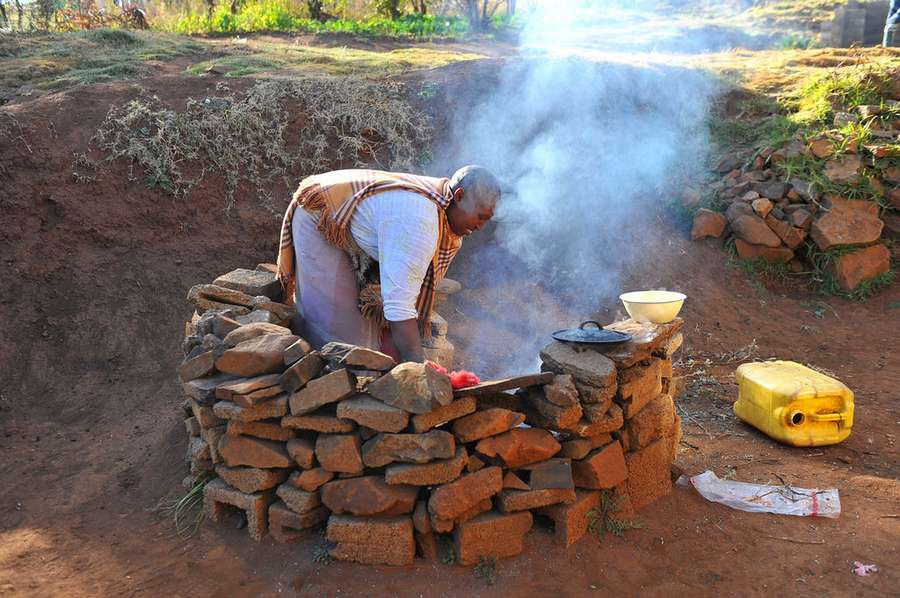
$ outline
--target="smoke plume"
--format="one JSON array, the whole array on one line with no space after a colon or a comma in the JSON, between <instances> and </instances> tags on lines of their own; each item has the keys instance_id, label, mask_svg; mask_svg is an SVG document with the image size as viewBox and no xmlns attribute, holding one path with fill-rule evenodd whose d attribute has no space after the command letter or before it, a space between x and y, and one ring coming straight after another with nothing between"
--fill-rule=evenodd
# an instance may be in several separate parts
<instances>
[{"instance_id":1,"label":"smoke plume","mask_svg":"<svg viewBox=\"0 0 900 598\"><path fill-rule=\"evenodd\" d=\"M439 155L449 164L479 163L492 169L507 187L490 238L472 241L456 273L469 291L462 300L461 310L468 323L459 343L474 365L489 375L533 369L535 356L555 328L576 326L603 307L616 306L622 287L623 274L639 260L651 259L659 230L654 218L662 204L700 175L707 147L705 120L715 85L706 73L656 62L634 44L614 44L601 33L603 27L647 35L645 14L620 12L605 22L599 12L572 2L532 16L521 38L521 56L503 62L489 91L470 102L460 102L454 116L450 143Z\"/></svg>"}]
</instances>

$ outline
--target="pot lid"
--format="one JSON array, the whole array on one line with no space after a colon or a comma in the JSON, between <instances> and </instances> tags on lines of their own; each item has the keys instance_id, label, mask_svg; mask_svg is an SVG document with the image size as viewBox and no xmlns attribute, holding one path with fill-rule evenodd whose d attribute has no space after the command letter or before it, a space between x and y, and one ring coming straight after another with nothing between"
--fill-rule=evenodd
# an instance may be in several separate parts
<instances>
[{"instance_id":1,"label":"pot lid","mask_svg":"<svg viewBox=\"0 0 900 598\"><path fill-rule=\"evenodd\" d=\"M597 344L614 344L626 342L631 340L632 336L626 333L604 329L597 321L586 321L581 323L578 328L559 330L552 333L553 338L560 341L567 342Z\"/></svg>"}]
</instances>

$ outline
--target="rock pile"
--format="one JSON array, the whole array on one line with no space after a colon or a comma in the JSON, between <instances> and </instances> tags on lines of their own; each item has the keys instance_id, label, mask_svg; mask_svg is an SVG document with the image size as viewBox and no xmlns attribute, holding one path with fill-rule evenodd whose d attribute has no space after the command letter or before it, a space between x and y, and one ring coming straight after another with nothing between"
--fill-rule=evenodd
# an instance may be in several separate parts
<instances>
[{"instance_id":1,"label":"rock pile","mask_svg":"<svg viewBox=\"0 0 900 598\"><path fill-rule=\"evenodd\" d=\"M858 106L855 114L837 113L835 126L851 121L867 125L876 143L860 145L856 139L834 130L805 140L794 139L781 148L763 147L748 160L732 155L723 157L713 170L726 176L711 186L725 206L724 213L702 208L695 213L691 235L694 240L706 237L721 238L729 230L739 257L789 263L796 273L811 269L804 261L817 252L840 250L828 268L843 290L852 291L863 282L890 270L891 253L881 241L886 219L896 236L900 207L900 119L886 120L891 106ZM782 162L803 156L823 163L823 175L831 184L852 188L866 185L884 199L884 210L874 201L847 198L835 193L824 193L808 181L780 175Z\"/></svg>"},{"instance_id":2,"label":"rock pile","mask_svg":"<svg viewBox=\"0 0 900 598\"><path fill-rule=\"evenodd\" d=\"M188 293L197 312L186 327L185 360L178 370L186 398L187 458L194 478L214 476L204 487L204 509L214 522L241 511L251 537L259 541L268 533L278 542L299 542L304 530L324 524L332 558L372 564L411 564L417 552L427 559L437 559L440 534L451 534L457 562L469 566L484 556L504 557L519 554L536 515L553 523L558 541L566 547L584 536L604 496L617 496L618 517L625 517L671 491L670 467L681 435L673 400L672 353L680 347L682 320L658 326L623 321L609 327L633 334L631 342L602 351L554 342L541 351L542 372L453 390L447 376L422 363L399 363L377 351L332 341L316 351L286 326L294 310L281 304L271 271L236 270Z\"/></svg>"}]
</instances>

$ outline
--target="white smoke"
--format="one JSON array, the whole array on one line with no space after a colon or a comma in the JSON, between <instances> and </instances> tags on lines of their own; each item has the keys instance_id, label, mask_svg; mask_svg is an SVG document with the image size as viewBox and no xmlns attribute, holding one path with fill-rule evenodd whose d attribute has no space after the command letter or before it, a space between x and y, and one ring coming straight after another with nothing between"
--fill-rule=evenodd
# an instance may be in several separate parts
<instances>
[{"instance_id":1,"label":"white smoke","mask_svg":"<svg viewBox=\"0 0 900 598\"><path fill-rule=\"evenodd\" d=\"M647 260L658 233L654 218L660 206L701 174L707 146L705 119L716 85L705 72L655 63L649 55L619 44L614 61L604 58L611 40L597 32L612 23L636 36L640 26L658 19L631 11L615 11L615 21L603 21L603 13L585 2L568 2L533 16L522 36L523 56L503 63L492 90L473 103L461 103L454 119L449 147L438 155L448 164L479 163L491 169L507 186L496 220L492 243L480 243L463 259L470 263L463 285L495 300L492 306L469 304L466 317L479 319L485 324L464 342L463 351L489 370L488 374L513 372L533 365L534 356L554 328L574 326L604 306L616 309L623 275L638 260ZM502 289L530 279L539 286L529 297L504 295ZM496 354L514 338L521 361L511 358L512 353Z\"/></svg>"}]
</instances>

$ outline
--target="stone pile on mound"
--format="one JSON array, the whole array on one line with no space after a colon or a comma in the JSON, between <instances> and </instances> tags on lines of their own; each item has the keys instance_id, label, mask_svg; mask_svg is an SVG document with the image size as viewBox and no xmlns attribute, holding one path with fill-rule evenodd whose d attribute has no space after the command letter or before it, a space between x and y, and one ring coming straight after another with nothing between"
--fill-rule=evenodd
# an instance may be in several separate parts
<instances>
[{"instance_id":1,"label":"stone pile on mound","mask_svg":"<svg viewBox=\"0 0 900 598\"><path fill-rule=\"evenodd\" d=\"M603 499L614 497L618 517L625 517L671 491L670 469L681 434L673 400L672 353L680 347L682 320L658 326L623 321L609 327L633 334L632 341L602 351L554 342L541 351L542 372L453 390L448 376L420 362L395 363L387 354L334 341L316 350L285 326L294 310L276 301L278 290L272 272L239 270L192 289L189 295L196 311L186 330L185 359L178 371L184 388L189 462L194 481L214 476L204 487L204 509L214 522L240 510L252 538L259 541L268 533L278 542L299 542L306 530L324 524L332 558L372 564L411 564L416 554L435 560L441 534L451 536L457 562L469 566L485 556L501 557L519 554L536 515L553 523L557 540L566 547L584 536Z\"/></svg>"},{"instance_id":2,"label":"stone pile on mound","mask_svg":"<svg viewBox=\"0 0 900 598\"><path fill-rule=\"evenodd\" d=\"M781 148L764 147L748 159L735 155L724 156L713 169L725 177L711 186L725 208L723 213L701 207L695 214L691 235L694 240L706 237L720 238L729 233L739 258L789 263L795 273L811 270L810 258L825 251L835 254L828 268L842 289L852 291L864 282L889 271L892 254L882 241L883 232L894 235L900 233L900 119L889 117L896 112L889 106L858 106L855 114L837 113L836 126L855 121L869 128L873 141L862 144L855 138L834 130L804 140L794 139ZM803 157L821 165L824 184L818 184L789 175L783 164ZM878 200L851 199L836 192L822 191L824 186L859 194L869 189Z\"/></svg>"}]
</instances>

